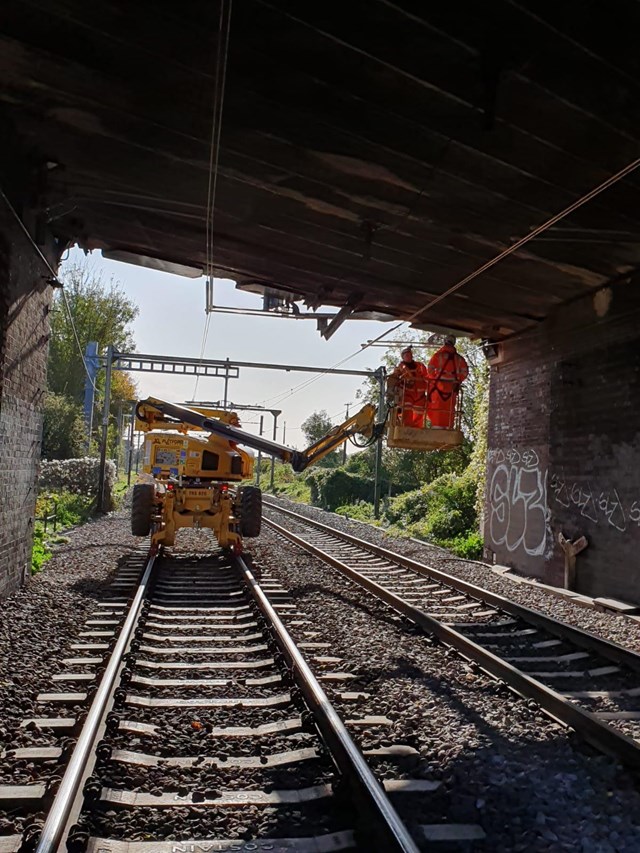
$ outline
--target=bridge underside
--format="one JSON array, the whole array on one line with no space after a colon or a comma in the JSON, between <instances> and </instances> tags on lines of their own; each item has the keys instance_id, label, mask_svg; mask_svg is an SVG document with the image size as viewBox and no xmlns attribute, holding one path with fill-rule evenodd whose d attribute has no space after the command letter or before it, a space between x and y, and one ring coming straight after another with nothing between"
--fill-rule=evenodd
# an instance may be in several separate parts
<instances>
[{"instance_id":1,"label":"bridge underside","mask_svg":"<svg viewBox=\"0 0 640 853\"><path fill-rule=\"evenodd\" d=\"M634 159L637 153L640 7L630 0L619 3L613 16L604 4L491 2L423 3L415 0L302 3L291 0L235 0L231 17L214 215L213 272L239 282L272 285L317 305L325 303L410 317L450 286ZM206 229L218 44L219 5L200 1L183 6L153 3L11 0L4 4L0 38L0 108L8 125L18 133L38 174L33 195L43 219L61 241L206 268ZM634 272L640 261L640 176L632 176L454 295L416 316L416 325L450 327L481 337L500 339L540 323L557 306Z\"/></svg>"},{"instance_id":2,"label":"bridge underside","mask_svg":"<svg viewBox=\"0 0 640 853\"><path fill-rule=\"evenodd\" d=\"M562 583L564 555L557 538L586 536L590 544L577 559L577 589L640 600L640 418L637 407L640 378L637 275L640 264L640 172L631 174L457 292L431 304L456 283L637 158L640 133L639 4L620 0L612 13L604 0L527 3L517 0L441 3L395 0L307 3L290 0L234 0L230 23L223 104L215 81L226 39L219 36L220 4L201 0L181 5L117 0L4 0L0 31L0 184L36 243L54 265L69 243L146 263L161 262L232 278L242 287L273 288L315 306L329 303L355 312L372 311L499 342L493 364L485 541L489 558ZM46 375L48 283L46 269L0 197L0 592L18 583L28 562L39 446L40 410ZM212 119L224 107L220 129ZM207 222L214 231L207 250ZM207 205L215 184L215 206Z\"/></svg>"}]
</instances>

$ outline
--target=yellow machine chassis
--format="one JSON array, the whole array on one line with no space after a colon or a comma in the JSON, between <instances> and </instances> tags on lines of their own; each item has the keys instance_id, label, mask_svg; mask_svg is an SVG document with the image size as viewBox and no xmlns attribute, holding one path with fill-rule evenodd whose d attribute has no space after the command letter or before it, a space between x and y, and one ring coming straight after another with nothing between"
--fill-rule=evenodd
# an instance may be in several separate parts
<instances>
[{"instance_id":1,"label":"yellow machine chassis","mask_svg":"<svg viewBox=\"0 0 640 853\"><path fill-rule=\"evenodd\" d=\"M235 551L241 550L242 543L238 521L234 514L234 493L228 490L224 491L192 488L179 488L165 492L158 507L159 514L152 530L151 539L152 545L165 545L170 546L174 544L177 531L182 528L205 529L211 530L222 548L230 548Z\"/></svg>"}]
</instances>

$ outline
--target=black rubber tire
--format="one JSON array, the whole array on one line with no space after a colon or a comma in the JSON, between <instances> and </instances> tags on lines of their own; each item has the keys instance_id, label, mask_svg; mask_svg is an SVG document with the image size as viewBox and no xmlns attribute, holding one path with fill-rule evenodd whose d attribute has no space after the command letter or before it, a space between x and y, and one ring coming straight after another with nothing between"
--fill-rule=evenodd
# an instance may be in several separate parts
<instances>
[{"instance_id":1,"label":"black rubber tire","mask_svg":"<svg viewBox=\"0 0 640 853\"><path fill-rule=\"evenodd\" d=\"M262 512L262 494L259 488L252 486L246 486L239 489L238 504L237 510L240 520L240 533L243 538L253 538L259 536L261 530Z\"/></svg>"},{"instance_id":2,"label":"black rubber tire","mask_svg":"<svg viewBox=\"0 0 640 853\"><path fill-rule=\"evenodd\" d=\"M154 507L155 488L153 484L149 483L140 483L133 486L131 517L131 531L134 536L148 536L151 530L152 518Z\"/></svg>"}]
</instances>

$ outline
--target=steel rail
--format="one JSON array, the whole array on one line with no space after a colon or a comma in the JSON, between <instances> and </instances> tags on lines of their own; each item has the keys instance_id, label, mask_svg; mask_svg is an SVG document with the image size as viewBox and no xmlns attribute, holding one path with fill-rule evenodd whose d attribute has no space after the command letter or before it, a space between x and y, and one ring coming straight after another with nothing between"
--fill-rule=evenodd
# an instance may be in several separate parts
<instances>
[{"instance_id":1,"label":"steel rail","mask_svg":"<svg viewBox=\"0 0 640 853\"><path fill-rule=\"evenodd\" d=\"M336 558L328 554L270 519L265 518L266 523L278 533L311 554L332 566L421 627L424 631L435 636L444 643L458 650L462 655L478 664L482 669L501 680L520 695L535 700L546 713L559 723L574 728L587 741L599 750L636 769L640 769L640 744L602 721L595 715L581 707L573 704L561 694L521 671L506 661L445 624L386 589ZM317 526L301 515L302 522ZM339 533L338 538L347 535Z\"/></svg>"},{"instance_id":2,"label":"steel rail","mask_svg":"<svg viewBox=\"0 0 640 853\"><path fill-rule=\"evenodd\" d=\"M55 797L44 824L34 853L57 853L63 840L63 835L83 778L87 764L91 760L96 738L125 653L145 599L156 559L156 554L151 554L108 663Z\"/></svg>"},{"instance_id":3,"label":"steel rail","mask_svg":"<svg viewBox=\"0 0 640 853\"><path fill-rule=\"evenodd\" d=\"M485 589L443 571L419 562L411 558L366 541L273 503L263 497L264 506L275 510L346 542L422 575L440 582L477 600L481 601L599 655L640 673L640 654L617 644L506 598L499 594Z\"/></svg>"},{"instance_id":4,"label":"steel rail","mask_svg":"<svg viewBox=\"0 0 640 853\"><path fill-rule=\"evenodd\" d=\"M235 557L233 561L242 575L252 597L275 634L276 641L313 715L318 728L329 747L336 763L350 787L363 815L372 820L372 825L364 828L369 838L369 849L383 851L405 851L417 853L419 849L339 717L301 653L249 568L241 557Z\"/></svg>"}]
</instances>

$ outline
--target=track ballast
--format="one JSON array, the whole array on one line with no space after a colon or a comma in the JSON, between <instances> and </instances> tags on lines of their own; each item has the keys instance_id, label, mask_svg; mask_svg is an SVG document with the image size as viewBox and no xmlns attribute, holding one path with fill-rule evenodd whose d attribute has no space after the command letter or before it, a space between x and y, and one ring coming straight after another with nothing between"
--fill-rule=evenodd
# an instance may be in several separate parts
<instances>
[{"instance_id":1,"label":"track ballast","mask_svg":"<svg viewBox=\"0 0 640 853\"><path fill-rule=\"evenodd\" d=\"M470 583L266 500L266 523L279 534L335 568L385 602L526 697L533 699L553 718L576 729L588 742L632 767L640 768L640 655ZM284 525L275 521L274 511L287 521Z\"/></svg>"}]
</instances>

